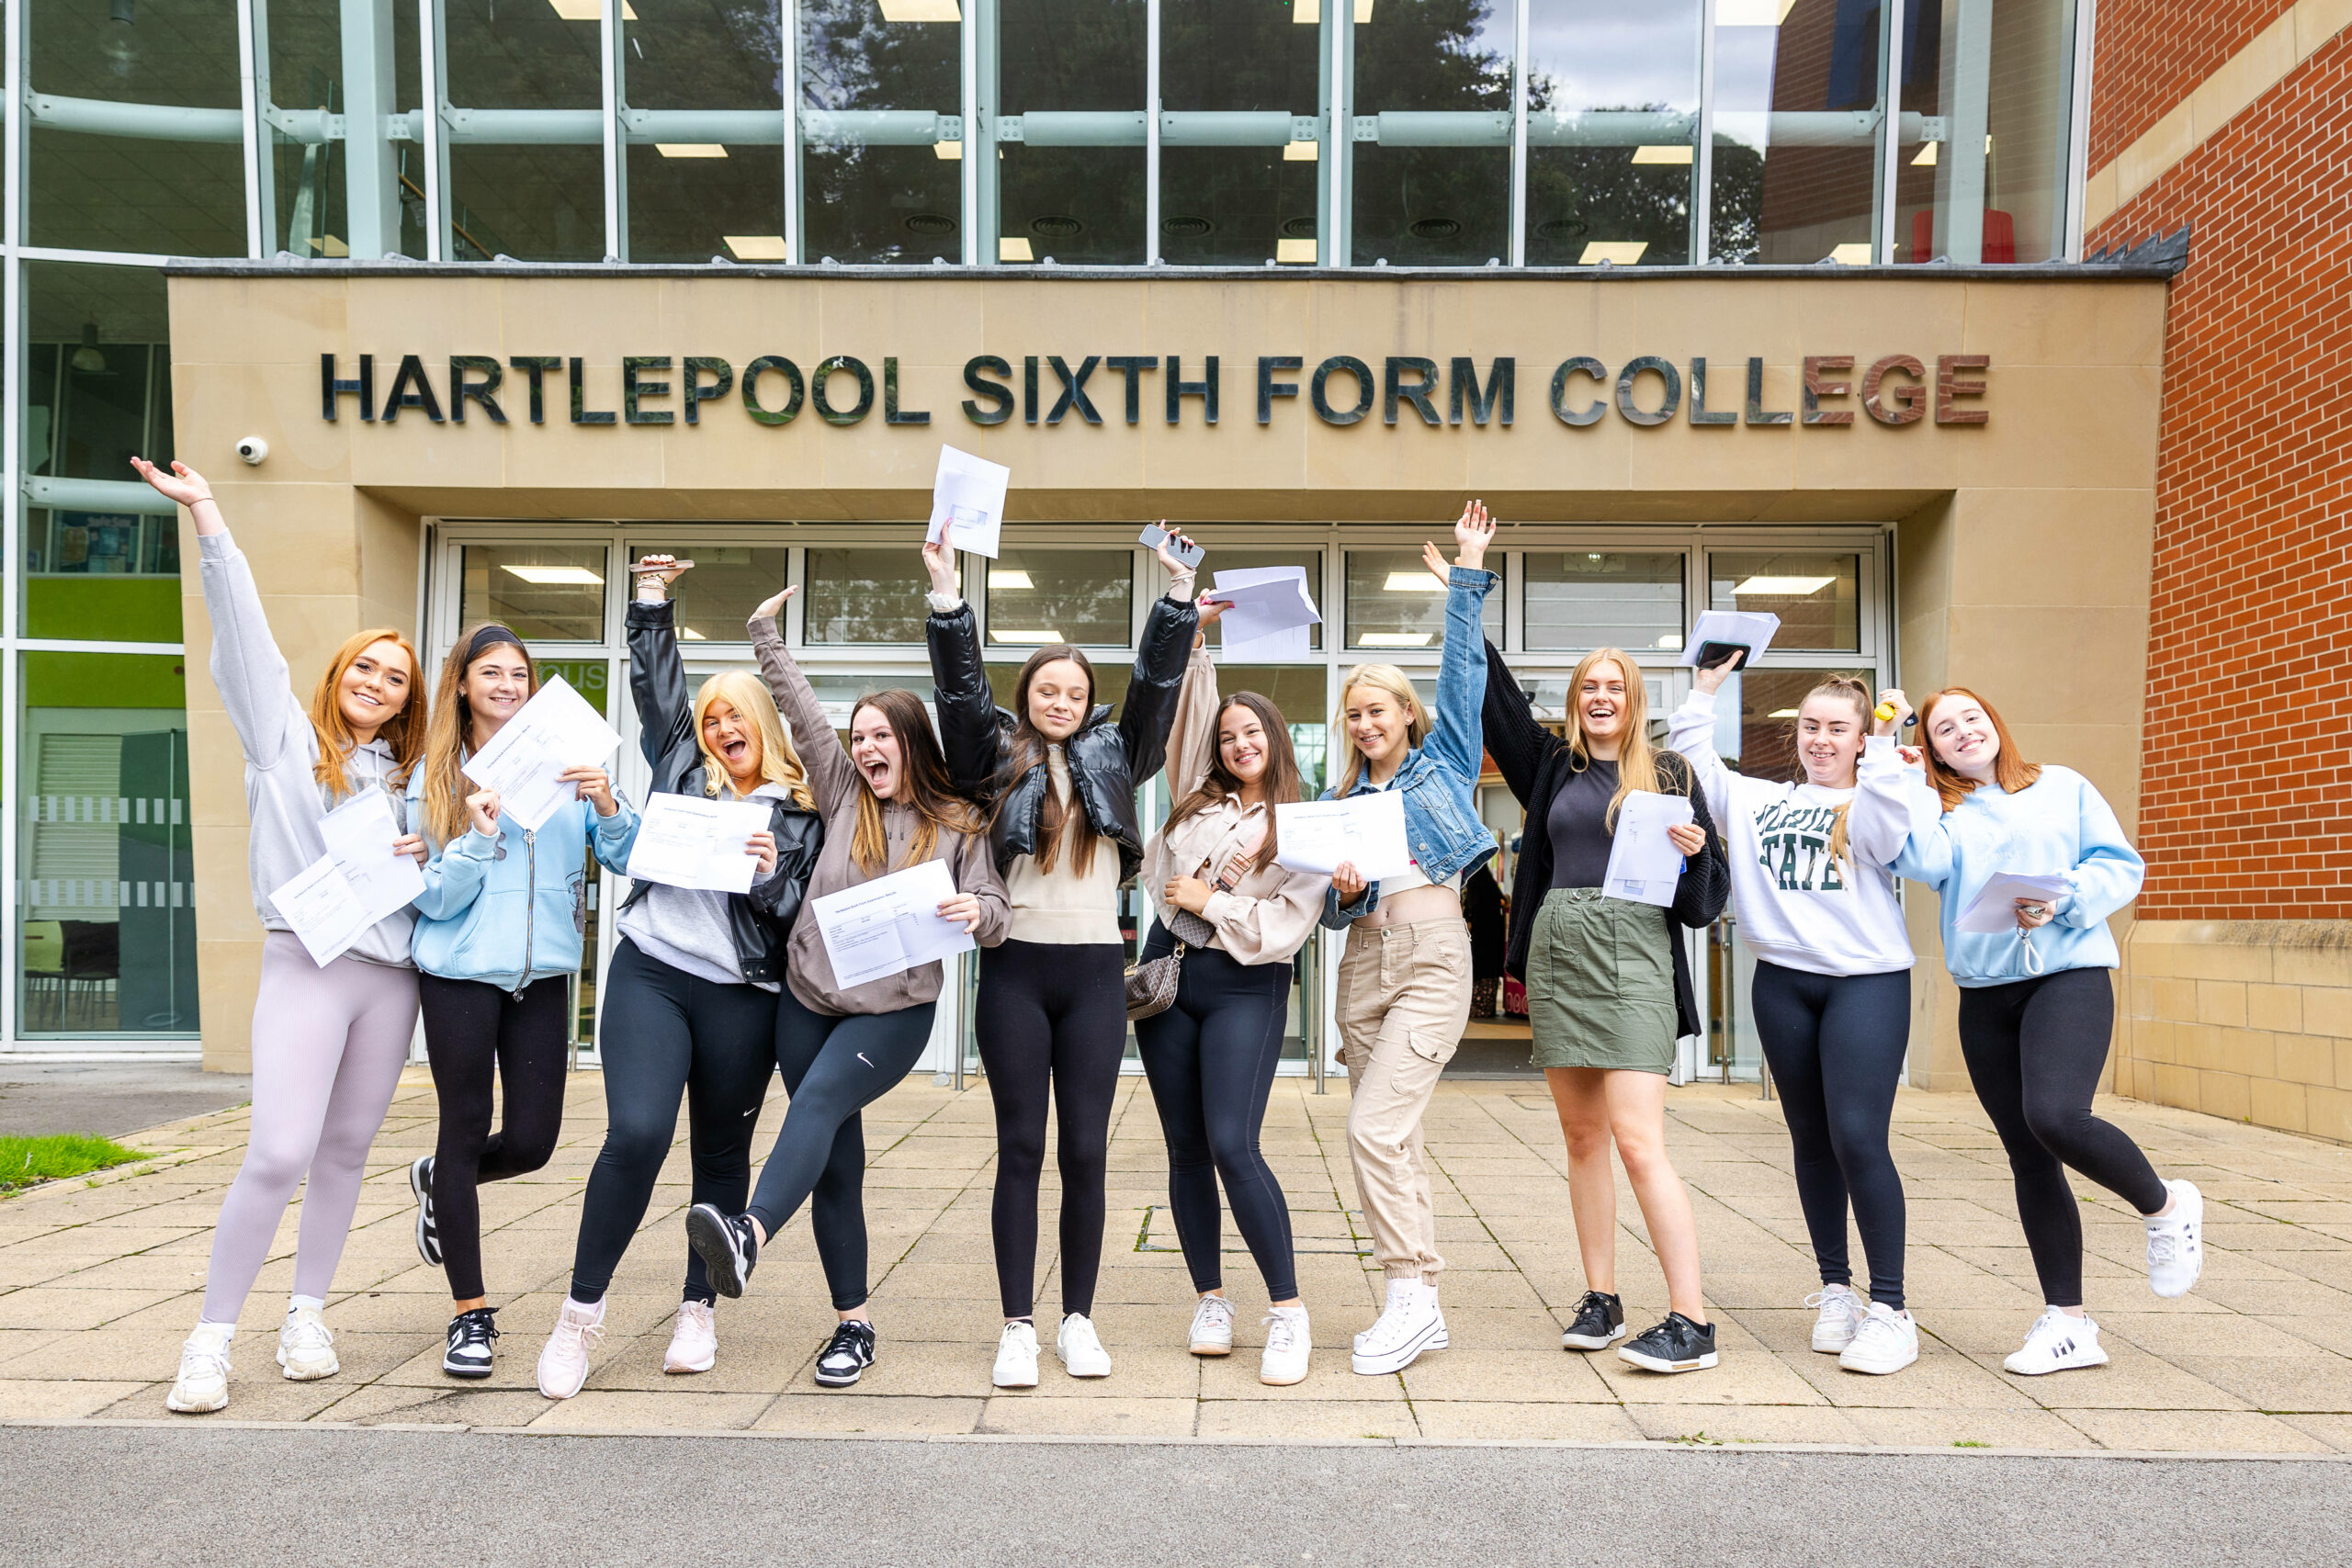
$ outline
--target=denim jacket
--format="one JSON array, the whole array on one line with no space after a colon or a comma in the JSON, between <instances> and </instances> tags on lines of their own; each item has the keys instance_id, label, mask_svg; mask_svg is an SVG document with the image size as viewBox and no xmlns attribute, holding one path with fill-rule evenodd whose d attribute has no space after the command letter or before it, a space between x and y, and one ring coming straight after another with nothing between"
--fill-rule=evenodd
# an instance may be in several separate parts
<instances>
[{"instance_id":1,"label":"denim jacket","mask_svg":"<svg viewBox=\"0 0 2352 1568\"><path fill-rule=\"evenodd\" d=\"M1475 793L1484 756L1481 716L1487 676L1480 616L1483 600L1500 579L1489 570L1454 567L1449 569L1445 629L1431 731L1422 747L1409 751L1389 785L1403 794L1408 846L1423 875L1437 884L1484 863L1497 851L1493 831L1476 816ZM1353 902L1342 903L1335 888L1326 892L1322 925L1338 930L1377 909L1380 889L1374 883ZM1377 790L1361 772L1348 797Z\"/></svg>"},{"instance_id":2,"label":"denim jacket","mask_svg":"<svg viewBox=\"0 0 2352 1568\"><path fill-rule=\"evenodd\" d=\"M534 981L581 969L587 912L587 853L616 873L624 872L639 826L638 811L616 792L616 811L612 818L597 818L593 802L565 805L535 831L504 823L493 838L470 828L436 850L424 869L426 889L416 900L413 952L417 968L441 978L486 982L518 994ZM422 821L424 773L419 768L409 789L410 820Z\"/></svg>"}]
</instances>

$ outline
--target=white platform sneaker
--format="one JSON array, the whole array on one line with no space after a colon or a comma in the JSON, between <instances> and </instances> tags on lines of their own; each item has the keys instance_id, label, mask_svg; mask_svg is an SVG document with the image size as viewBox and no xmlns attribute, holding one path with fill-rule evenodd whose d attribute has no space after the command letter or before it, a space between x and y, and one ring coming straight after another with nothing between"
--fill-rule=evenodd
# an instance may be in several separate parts
<instances>
[{"instance_id":1,"label":"white platform sneaker","mask_svg":"<svg viewBox=\"0 0 2352 1568\"><path fill-rule=\"evenodd\" d=\"M1436 1288L1421 1281L1406 1280L1391 1283L1387 1306L1374 1325L1358 1341L1351 1359L1352 1371L1363 1375L1383 1375L1401 1371L1425 1351L1444 1347L1448 1341Z\"/></svg>"},{"instance_id":2,"label":"white platform sneaker","mask_svg":"<svg viewBox=\"0 0 2352 1568\"><path fill-rule=\"evenodd\" d=\"M992 1385L999 1388L1026 1389L1036 1387L1039 1348L1033 1323L1016 1320L1004 1325L992 1373Z\"/></svg>"},{"instance_id":3,"label":"white platform sneaker","mask_svg":"<svg viewBox=\"0 0 2352 1568\"><path fill-rule=\"evenodd\" d=\"M276 1359L289 1381L313 1381L332 1376L339 1371L339 1360L334 1349L333 1337L318 1309L306 1306L290 1309L281 1329Z\"/></svg>"},{"instance_id":4,"label":"white platform sneaker","mask_svg":"<svg viewBox=\"0 0 2352 1568\"><path fill-rule=\"evenodd\" d=\"M1907 1312L1898 1313L1882 1303L1871 1303L1862 1323L1838 1358L1841 1370L1875 1375L1889 1375L1915 1363L1919 1355L1917 1326Z\"/></svg>"},{"instance_id":5,"label":"white platform sneaker","mask_svg":"<svg viewBox=\"0 0 2352 1568\"><path fill-rule=\"evenodd\" d=\"M1821 1291L1805 1298L1805 1305L1816 1307L1819 1313L1812 1331L1811 1347L1814 1352L1835 1355L1842 1353L1852 1341L1868 1314L1870 1303L1847 1285L1825 1285Z\"/></svg>"},{"instance_id":6,"label":"white platform sneaker","mask_svg":"<svg viewBox=\"0 0 2352 1568\"><path fill-rule=\"evenodd\" d=\"M2033 1325L2020 1349L2005 1359L2004 1367L2012 1373L2030 1376L2107 1364L2109 1359L2098 1342L2099 1329L2094 1319L2068 1314L2055 1306L2048 1307Z\"/></svg>"},{"instance_id":7,"label":"white platform sneaker","mask_svg":"<svg viewBox=\"0 0 2352 1568\"><path fill-rule=\"evenodd\" d=\"M232 1329L230 1325L200 1323L184 1344L182 1358L174 1386L166 1397L167 1409L178 1413L207 1413L223 1409L228 1402L228 1378L231 1371L230 1351Z\"/></svg>"},{"instance_id":8,"label":"white platform sneaker","mask_svg":"<svg viewBox=\"0 0 2352 1568\"><path fill-rule=\"evenodd\" d=\"M1263 1323L1268 1334L1261 1359L1261 1382L1267 1386L1290 1386L1303 1382L1309 1372L1311 1355L1311 1335L1308 1315L1304 1306L1271 1308Z\"/></svg>"},{"instance_id":9,"label":"white platform sneaker","mask_svg":"<svg viewBox=\"0 0 2352 1568\"><path fill-rule=\"evenodd\" d=\"M1390 1280L1386 1284L1383 1316L1396 1308L1401 1300L1426 1287L1434 1295L1436 1287L1425 1285L1422 1281L1405 1280ZM1436 1338L1423 1348L1447 1348L1446 1332L1441 1320ZM1351 1343L1353 1348L1361 1349L1374 1332L1373 1327L1354 1334Z\"/></svg>"},{"instance_id":10,"label":"white platform sneaker","mask_svg":"<svg viewBox=\"0 0 2352 1568\"><path fill-rule=\"evenodd\" d=\"M1082 1379L1106 1378L1112 1371L1111 1359L1089 1317L1080 1314L1069 1314L1062 1318L1057 1336L1057 1353L1070 1376Z\"/></svg>"}]
</instances>

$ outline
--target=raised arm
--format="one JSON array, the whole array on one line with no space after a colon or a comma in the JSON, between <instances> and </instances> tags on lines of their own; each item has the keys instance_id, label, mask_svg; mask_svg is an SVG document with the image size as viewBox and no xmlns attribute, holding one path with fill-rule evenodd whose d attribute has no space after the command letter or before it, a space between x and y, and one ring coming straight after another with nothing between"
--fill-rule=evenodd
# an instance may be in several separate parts
<instances>
[{"instance_id":1,"label":"raised arm","mask_svg":"<svg viewBox=\"0 0 2352 1568\"><path fill-rule=\"evenodd\" d=\"M1534 716L1532 703L1509 669L1499 650L1489 641L1485 643L1487 675L1481 711L1482 736L1487 754L1493 758L1507 785L1524 808L1528 804L1553 737Z\"/></svg>"},{"instance_id":2,"label":"raised arm","mask_svg":"<svg viewBox=\"0 0 2352 1568\"><path fill-rule=\"evenodd\" d=\"M1205 781L1214 757L1216 717L1220 703L1216 670L1204 645L1193 649L1177 696L1170 735L1167 768L1170 803L1183 799Z\"/></svg>"},{"instance_id":3,"label":"raised arm","mask_svg":"<svg viewBox=\"0 0 2352 1568\"><path fill-rule=\"evenodd\" d=\"M185 465L175 461L168 473L142 458L133 457L130 465L152 488L188 510L198 536L199 577L212 631L209 670L247 761L259 768L274 765L309 721L291 688L289 668L274 639L250 566L234 543L205 479Z\"/></svg>"},{"instance_id":4,"label":"raised arm","mask_svg":"<svg viewBox=\"0 0 2352 1568\"><path fill-rule=\"evenodd\" d=\"M1171 578L1167 593L1153 602L1142 637L1118 726L1131 780L1138 785L1159 771L1166 759L1170 730L1199 622L1198 611L1193 601L1193 570L1183 565L1165 544L1158 551ZM1190 543L1178 534L1170 539Z\"/></svg>"},{"instance_id":5,"label":"raised arm","mask_svg":"<svg viewBox=\"0 0 2352 1568\"><path fill-rule=\"evenodd\" d=\"M1432 731L1423 749L1425 755L1473 788L1483 769L1482 712L1487 671L1481 625L1482 601L1500 579L1483 568L1483 558L1498 527L1479 501L1472 501L1454 526L1459 556L1449 569L1434 544L1424 545L1424 560L1430 572L1447 584L1446 627L1442 655Z\"/></svg>"},{"instance_id":6,"label":"raised arm","mask_svg":"<svg viewBox=\"0 0 2352 1568\"><path fill-rule=\"evenodd\" d=\"M966 799L983 803L990 797L1002 760L1002 736L981 657L974 612L959 593L950 527L943 525L941 539L922 548L931 584L925 636L934 679L936 710L944 754L954 788Z\"/></svg>"},{"instance_id":7,"label":"raised arm","mask_svg":"<svg viewBox=\"0 0 2352 1568\"><path fill-rule=\"evenodd\" d=\"M1722 665L1699 671L1690 696L1668 716L1668 746L1689 762L1715 818L1727 817L1734 808L1735 775L1724 762L1715 745L1717 694L1731 671L1734 660L1727 659Z\"/></svg>"},{"instance_id":8,"label":"raised arm","mask_svg":"<svg viewBox=\"0 0 2352 1568\"><path fill-rule=\"evenodd\" d=\"M775 619L795 590L789 588L758 606L747 627L760 671L780 712L788 723L820 813L830 819L837 807L859 787L854 765L838 739L815 693L787 652Z\"/></svg>"},{"instance_id":9,"label":"raised arm","mask_svg":"<svg viewBox=\"0 0 2352 1568\"><path fill-rule=\"evenodd\" d=\"M1694 825L1706 833L1706 846L1698 853L1686 856L1670 911L1676 922L1692 930L1709 925L1721 917L1731 893L1727 847L1722 833L1716 829L1704 792L1694 787L1693 774L1686 760L1670 752L1662 768L1673 789L1690 797Z\"/></svg>"}]
</instances>

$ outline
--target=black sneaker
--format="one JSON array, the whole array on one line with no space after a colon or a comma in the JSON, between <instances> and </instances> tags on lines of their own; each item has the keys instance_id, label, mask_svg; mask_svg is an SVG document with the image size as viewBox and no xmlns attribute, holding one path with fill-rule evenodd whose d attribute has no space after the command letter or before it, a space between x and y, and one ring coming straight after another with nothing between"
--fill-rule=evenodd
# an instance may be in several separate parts
<instances>
[{"instance_id":1,"label":"black sneaker","mask_svg":"<svg viewBox=\"0 0 2352 1568\"><path fill-rule=\"evenodd\" d=\"M1575 1319L1561 1337L1564 1350L1601 1350L1628 1333L1620 1296L1588 1290L1581 1300Z\"/></svg>"},{"instance_id":2,"label":"black sneaker","mask_svg":"<svg viewBox=\"0 0 2352 1568\"><path fill-rule=\"evenodd\" d=\"M418 1205L414 1224L414 1238L420 1255L428 1266L440 1269L444 1261L438 1237L432 1192L434 1156L427 1155L413 1160L409 1170L410 1183Z\"/></svg>"},{"instance_id":3,"label":"black sneaker","mask_svg":"<svg viewBox=\"0 0 2352 1568\"><path fill-rule=\"evenodd\" d=\"M1679 1313L1669 1312L1664 1321L1619 1348L1618 1355L1624 1362L1658 1373L1672 1373L1714 1368L1718 1360L1714 1325L1696 1324Z\"/></svg>"},{"instance_id":4,"label":"black sneaker","mask_svg":"<svg viewBox=\"0 0 2352 1568\"><path fill-rule=\"evenodd\" d=\"M492 1342L500 1335L493 1323L495 1307L485 1307L469 1310L452 1318L447 1327L447 1345L443 1364L445 1374L475 1380L489 1377L492 1371Z\"/></svg>"},{"instance_id":5,"label":"black sneaker","mask_svg":"<svg viewBox=\"0 0 2352 1568\"><path fill-rule=\"evenodd\" d=\"M690 1245L705 1263L716 1293L730 1298L740 1298L756 1263L759 1246L749 1215L729 1216L715 1205L701 1202L691 1207L685 1221Z\"/></svg>"},{"instance_id":6,"label":"black sneaker","mask_svg":"<svg viewBox=\"0 0 2352 1568\"><path fill-rule=\"evenodd\" d=\"M870 1322L854 1319L842 1321L818 1359L814 1377L819 1385L831 1388L847 1387L858 1382L864 1370L876 1361L876 1331Z\"/></svg>"}]
</instances>

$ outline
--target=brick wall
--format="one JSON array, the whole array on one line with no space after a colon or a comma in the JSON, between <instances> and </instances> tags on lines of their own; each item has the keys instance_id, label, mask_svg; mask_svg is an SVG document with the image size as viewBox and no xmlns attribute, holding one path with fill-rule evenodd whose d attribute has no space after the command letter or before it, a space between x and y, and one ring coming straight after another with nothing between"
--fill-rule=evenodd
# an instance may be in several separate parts
<instances>
[{"instance_id":1,"label":"brick wall","mask_svg":"<svg viewBox=\"0 0 2352 1568\"><path fill-rule=\"evenodd\" d=\"M2088 165L2093 172L2103 166L2293 4L2293 0L2098 0Z\"/></svg>"}]
</instances>

